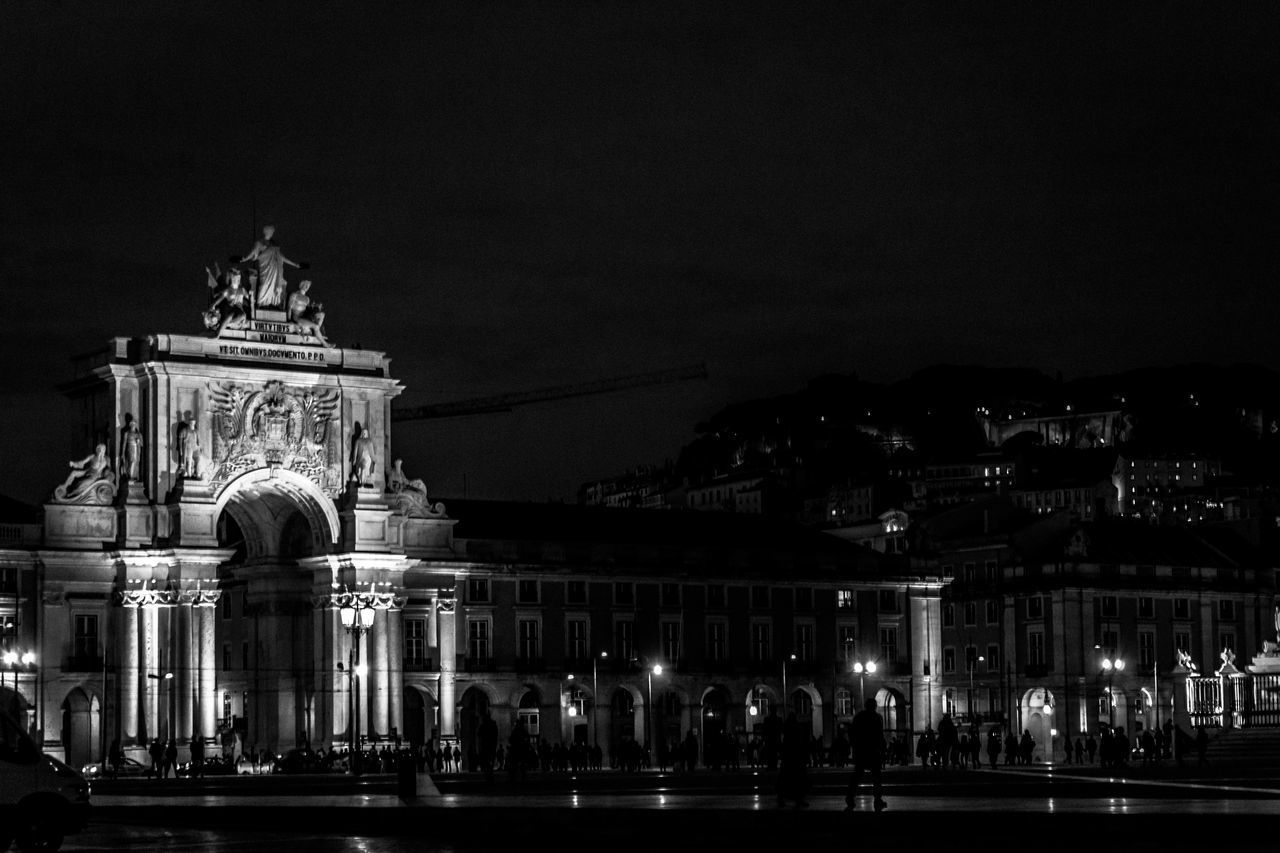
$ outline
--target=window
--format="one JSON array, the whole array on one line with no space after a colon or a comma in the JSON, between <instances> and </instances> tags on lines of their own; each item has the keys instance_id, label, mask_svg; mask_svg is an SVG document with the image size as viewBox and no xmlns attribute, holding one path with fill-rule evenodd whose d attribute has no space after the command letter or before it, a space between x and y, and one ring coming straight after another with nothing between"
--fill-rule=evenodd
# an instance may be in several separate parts
<instances>
[{"instance_id":1,"label":"window","mask_svg":"<svg viewBox=\"0 0 1280 853\"><path fill-rule=\"evenodd\" d=\"M584 661L590 656L588 649L589 642L588 637L588 624L585 619L573 618L566 622L567 656L572 660Z\"/></svg>"},{"instance_id":2,"label":"window","mask_svg":"<svg viewBox=\"0 0 1280 853\"><path fill-rule=\"evenodd\" d=\"M850 668L855 661L857 652L856 631L856 626L846 624L838 626L838 637L839 653L846 669Z\"/></svg>"},{"instance_id":3,"label":"window","mask_svg":"<svg viewBox=\"0 0 1280 853\"><path fill-rule=\"evenodd\" d=\"M986 613L986 621L988 625L997 625L999 622L1000 612L999 603L995 600L988 600L985 605Z\"/></svg>"},{"instance_id":4,"label":"window","mask_svg":"<svg viewBox=\"0 0 1280 853\"><path fill-rule=\"evenodd\" d=\"M771 641L771 627L768 623L756 622L751 625L752 649L753 659L758 662L772 661Z\"/></svg>"},{"instance_id":5,"label":"window","mask_svg":"<svg viewBox=\"0 0 1280 853\"><path fill-rule=\"evenodd\" d=\"M528 661L540 658L539 623L537 619L519 619L518 624L518 642L517 653L519 658Z\"/></svg>"},{"instance_id":6,"label":"window","mask_svg":"<svg viewBox=\"0 0 1280 853\"><path fill-rule=\"evenodd\" d=\"M942 623L943 627L953 627L955 624L955 608L953 604L945 604L942 609Z\"/></svg>"},{"instance_id":7,"label":"window","mask_svg":"<svg viewBox=\"0 0 1280 853\"><path fill-rule=\"evenodd\" d=\"M978 649L974 646L970 645L965 648L966 672L970 674L976 672L978 660Z\"/></svg>"},{"instance_id":8,"label":"window","mask_svg":"<svg viewBox=\"0 0 1280 853\"><path fill-rule=\"evenodd\" d=\"M491 637L490 622L486 619L468 619L467 631L468 635L467 657L477 662L484 662L489 660L491 656Z\"/></svg>"},{"instance_id":9,"label":"window","mask_svg":"<svg viewBox=\"0 0 1280 853\"><path fill-rule=\"evenodd\" d=\"M883 613L899 613L897 594L895 590L890 589L888 590L879 590L877 599L878 601L878 610Z\"/></svg>"},{"instance_id":10,"label":"window","mask_svg":"<svg viewBox=\"0 0 1280 853\"><path fill-rule=\"evenodd\" d=\"M753 586L751 589L751 607L758 609L767 609L770 605L770 588L766 586Z\"/></svg>"},{"instance_id":11,"label":"window","mask_svg":"<svg viewBox=\"0 0 1280 853\"><path fill-rule=\"evenodd\" d=\"M835 715L838 717L847 717L853 715L852 696L851 691L841 688L836 690L835 695Z\"/></svg>"},{"instance_id":12,"label":"window","mask_svg":"<svg viewBox=\"0 0 1280 853\"><path fill-rule=\"evenodd\" d=\"M897 662L898 658L898 632L896 627L890 626L881 626L879 630L881 658L887 664L891 666Z\"/></svg>"},{"instance_id":13,"label":"window","mask_svg":"<svg viewBox=\"0 0 1280 853\"><path fill-rule=\"evenodd\" d=\"M795 626L795 641L794 652L799 662L813 661L814 643L814 624L802 623Z\"/></svg>"},{"instance_id":14,"label":"window","mask_svg":"<svg viewBox=\"0 0 1280 853\"><path fill-rule=\"evenodd\" d=\"M850 589L837 589L837 608L850 610L854 608L855 604L854 591Z\"/></svg>"},{"instance_id":15,"label":"window","mask_svg":"<svg viewBox=\"0 0 1280 853\"><path fill-rule=\"evenodd\" d=\"M247 590L242 590L237 599L239 603L239 614L240 618L246 618L249 614L249 610Z\"/></svg>"},{"instance_id":16,"label":"window","mask_svg":"<svg viewBox=\"0 0 1280 853\"><path fill-rule=\"evenodd\" d=\"M566 585L566 603L571 604L586 604L588 600L587 585L585 581L581 580L569 580Z\"/></svg>"},{"instance_id":17,"label":"window","mask_svg":"<svg viewBox=\"0 0 1280 853\"><path fill-rule=\"evenodd\" d=\"M1219 618L1225 620L1231 620L1235 618L1234 605L1234 601L1230 599L1221 599L1219 602Z\"/></svg>"},{"instance_id":18,"label":"window","mask_svg":"<svg viewBox=\"0 0 1280 853\"><path fill-rule=\"evenodd\" d=\"M1116 631L1112 630L1102 630L1100 648L1103 657L1114 660L1117 654L1118 644L1118 635Z\"/></svg>"},{"instance_id":19,"label":"window","mask_svg":"<svg viewBox=\"0 0 1280 853\"><path fill-rule=\"evenodd\" d=\"M473 603L488 603L490 600L490 588L489 579L485 578L469 578L467 582L467 601Z\"/></svg>"},{"instance_id":20,"label":"window","mask_svg":"<svg viewBox=\"0 0 1280 853\"><path fill-rule=\"evenodd\" d=\"M1101 603L1101 611L1104 616L1116 616L1118 612L1118 605L1116 596L1108 596L1102 596Z\"/></svg>"},{"instance_id":21,"label":"window","mask_svg":"<svg viewBox=\"0 0 1280 853\"><path fill-rule=\"evenodd\" d=\"M661 586L661 605L664 607L679 607L681 602L680 588L679 584L673 583L663 583Z\"/></svg>"},{"instance_id":22,"label":"window","mask_svg":"<svg viewBox=\"0 0 1280 853\"><path fill-rule=\"evenodd\" d=\"M708 608L724 608L726 605L726 589L724 585L718 584L712 584L706 586L706 602Z\"/></svg>"},{"instance_id":23,"label":"window","mask_svg":"<svg viewBox=\"0 0 1280 853\"><path fill-rule=\"evenodd\" d=\"M812 610L812 589L808 587L799 587L794 590L794 606L796 610Z\"/></svg>"},{"instance_id":24,"label":"window","mask_svg":"<svg viewBox=\"0 0 1280 853\"><path fill-rule=\"evenodd\" d=\"M987 560L985 563L985 576L987 583L994 584L998 582L999 578L999 570L996 560Z\"/></svg>"},{"instance_id":25,"label":"window","mask_svg":"<svg viewBox=\"0 0 1280 853\"><path fill-rule=\"evenodd\" d=\"M614 601L615 605L633 606L635 603L635 593L634 584L630 582L614 582Z\"/></svg>"},{"instance_id":26,"label":"window","mask_svg":"<svg viewBox=\"0 0 1280 853\"><path fill-rule=\"evenodd\" d=\"M518 603L527 604L535 604L539 603L539 581L535 579L523 579L518 581L518 590L517 599Z\"/></svg>"},{"instance_id":27,"label":"window","mask_svg":"<svg viewBox=\"0 0 1280 853\"><path fill-rule=\"evenodd\" d=\"M1140 596L1138 599L1138 614L1139 618L1154 618L1154 602L1152 597L1146 596Z\"/></svg>"},{"instance_id":28,"label":"window","mask_svg":"<svg viewBox=\"0 0 1280 853\"><path fill-rule=\"evenodd\" d=\"M220 605L220 615L222 620L227 621L232 618L232 610L233 606L232 599L234 595L234 590L225 590L220 597L219 603Z\"/></svg>"},{"instance_id":29,"label":"window","mask_svg":"<svg viewBox=\"0 0 1280 853\"><path fill-rule=\"evenodd\" d=\"M250 644L246 641L242 643L242 670L247 671L251 669L250 662Z\"/></svg>"},{"instance_id":30,"label":"window","mask_svg":"<svg viewBox=\"0 0 1280 853\"><path fill-rule=\"evenodd\" d=\"M970 601L965 603L964 612L965 626L975 626L977 622L977 602Z\"/></svg>"},{"instance_id":31,"label":"window","mask_svg":"<svg viewBox=\"0 0 1280 853\"><path fill-rule=\"evenodd\" d=\"M222 656L221 660L222 666L221 665L222 671L226 672L231 670L231 660L232 652L230 643L222 643Z\"/></svg>"},{"instance_id":32,"label":"window","mask_svg":"<svg viewBox=\"0 0 1280 853\"><path fill-rule=\"evenodd\" d=\"M406 666L423 667L426 656L426 618L405 618L404 623L404 662Z\"/></svg>"},{"instance_id":33,"label":"window","mask_svg":"<svg viewBox=\"0 0 1280 853\"><path fill-rule=\"evenodd\" d=\"M1032 619L1039 618L1043 618L1043 598L1039 596L1033 596L1026 599L1027 613L1027 617Z\"/></svg>"},{"instance_id":34,"label":"window","mask_svg":"<svg viewBox=\"0 0 1280 853\"><path fill-rule=\"evenodd\" d=\"M1153 631L1147 630L1138 632L1139 650L1139 666L1142 671L1148 671L1154 668L1155 664L1155 635Z\"/></svg>"},{"instance_id":35,"label":"window","mask_svg":"<svg viewBox=\"0 0 1280 853\"><path fill-rule=\"evenodd\" d=\"M954 566L951 564L943 564L941 567L942 578L946 579L950 579L954 578Z\"/></svg>"},{"instance_id":36,"label":"window","mask_svg":"<svg viewBox=\"0 0 1280 853\"><path fill-rule=\"evenodd\" d=\"M973 584L976 580L976 564L967 562L963 564L963 581L967 584Z\"/></svg>"},{"instance_id":37,"label":"window","mask_svg":"<svg viewBox=\"0 0 1280 853\"><path fill-rule=\"evenodd\" d=\"M956 672L956 651L954 647L946 646L943 650L943 674L952 674Z\"/></svg>"},{"instance_id":38,"label":"window","mask_svg":"<svg viewBox=\"0 0 1280 853\"><path fill-rule=\"evenodd\" d=\"M618 660L623 662L630 661L634 658L634 623L630 619L615 621L614 630L615 634L614 638L615 642L614 647L615 654Z\"/></svg>"},{"instance_id":39,"label":"window","mask_svg":"<svg viewBox=\"0 0 1280 853\"><path fill-rule=\"evenodd\" d=\"M708 622L707 627L707 647L706 651L707 661L711 663L719 663L727 660L727 625L722 622Z\"/></svg>"},{"instance_id":40,"label":"window","mask_svg":"<svg viewBox=\"0 0 1280 853\"><path fill-rule=\"evenodd\" d=\"M74 618L73 655L76 659L83 661L94 659L98 657L98 615L78 614Z\"/></svg>"},{"instance_id":41,"label":"window","mask_svg":"<svg viewBox=\"0 0 1280 853\"><path fill-rule=\"evenodd\" d=\"M661 626L663 655L668 662L673 664L681 659L681 624L677 621L664 621Z\"/></svg>"},{"instance_id":42,"label":"window","mask_svg":"<svg viewBox=\"0 0 1280 853\"><path fill-rule=\"evenodd\" d=\"M999 645L989 644L986 651L986 659L985 663L987 672L999 672L1001 668L1001 649Z\"/></svg>"},{"instance_id":43,"label":"window","mask_svg":"<svg viewBox=\"0 0 1280 853\"><path fill-rule=\"evenodd\" d=\"M1028 638L1028 665L1043 666L1045 663L1045 651L1044 632L1039 630L1029 631Z\"/></svg>"}]
</instances>

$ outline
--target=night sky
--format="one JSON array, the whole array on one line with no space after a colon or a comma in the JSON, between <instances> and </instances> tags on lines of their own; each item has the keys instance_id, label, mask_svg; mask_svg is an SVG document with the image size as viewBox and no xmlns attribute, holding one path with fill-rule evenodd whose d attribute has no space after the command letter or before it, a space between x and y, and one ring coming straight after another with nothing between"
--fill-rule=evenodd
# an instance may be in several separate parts
<instances>
[{"instance_id":1,"label":"night sky","mask_svg":"<svg viewBox=\"0 0 1280 853\"><path fill-rule=\"evenodd\" d=\"M1191 361L1280 363L1276 341L1280 39L1276 4L1168 4L571 3L5 3L0 6L0 136L4 160L0 236L3 493L41 501L85 448L68 446L56 383L70 377L69 359L118 335L202 332L206 265L248 252L260 225L271 222L288 257L309 262L313 296L325 304L330 339L390 353L408 404L439 402L706 362L710 380L519 409L511 414L398 425L392 447L440 495L480 498L571 499L580 482L676 455L698 422L731 401L796 390L814 375L837 372L888 382L937 362L1024 366L1075 376Z\"/></svg>"}]
</instances>

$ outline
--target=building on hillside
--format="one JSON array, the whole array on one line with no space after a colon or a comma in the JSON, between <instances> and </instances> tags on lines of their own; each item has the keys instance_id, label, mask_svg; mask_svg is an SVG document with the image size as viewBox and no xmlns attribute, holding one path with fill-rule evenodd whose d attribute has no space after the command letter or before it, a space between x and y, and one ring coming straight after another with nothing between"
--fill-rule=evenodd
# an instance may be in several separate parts
<instances>
[{"instance_id":1,"label":"building on hillside","mask_svg":"<svg viewBox=\"0 0 1280 853\"><path fill-rule=\"evenodd\" d=\"M1033 515L1048 515L1067 510L1082 520L1089 521L1119 514L1119 499L1113 482L1116 454L1113 450L1063 450L1031 448L1019 456L1017 484L1009 490L1010 500Z\"/></svg>"},{"instance_id":2,"label":"building on hillside","mask_svg":"<svg viewBox=\"0 0 1280 853\"><path fill-rule=\"evenodd\" d=\"M1063 514L1037 522L991 507L969 506L933 519L927 546L952 581L944 591L939 679L945 706L964 723L992 724L1031 732L1042 758L1062 759L1062 737L1074 739L1105 724L1123 728L1130 736L1173 718L1172 672L1182 651L1210 671L1225 647L1240 655L1252 654L1275 638L1275 563L1229 528L1207 526L1196 531L1117 520L1080 523ZM1103 661L1124 661L1123 670L1105 668ZM1042 748L1052 741L1052 756Z\"/></svg>"},{"instance_id":3,"label":"building on hillside","mask_svg":"<svg viewBox=\"0 0 1280 853\"><path fill-rule=\"evenodd\" d=\"M1190 454L1176 455L1152 455L1124 452L1117 457L1112 477L1122 512L1127 517L1158 521L1162 519L1174 522L1195 524L1207 520L1206 503L1213 499L1206 487L1222 473L1219 461Z\"/></svg>"}]
</instances>

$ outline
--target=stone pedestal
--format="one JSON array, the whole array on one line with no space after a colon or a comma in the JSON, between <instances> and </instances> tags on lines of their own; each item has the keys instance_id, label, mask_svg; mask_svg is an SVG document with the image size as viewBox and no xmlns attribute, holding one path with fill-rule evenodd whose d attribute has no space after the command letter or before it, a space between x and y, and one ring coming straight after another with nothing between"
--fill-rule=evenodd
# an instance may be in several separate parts
<instances>
[{"instance_id":1,"label":"stone pedestal","mask_svg":"<svg viewBox=\"0 0 1280 853\"><path fill-rule=\"evenodd\" d=\"M101 550L104 543L115 543L117 539L117 507L97 505L45 504L44 540L46 547Z\"/></svg>"},{"instance_id":2,"label":"stone pedestal","mask_svg":"<svg viewBox=\"0 0 1280 853\"><path fill-rule=\"evenodd\" d=\"M117 541L122 547L149 547L154 541L156 533L155 513L148 500L142 483L137 481L129 481L126 487L123 503L117 507L118 522Z\"/></svg>"},{"instance_id":3,"label":"stone pedestal","mask_svg":"<svg viewBox=\"0 0 1280 853\"><path fill-rule=\"evenodd\" d=\"M390 552L396 543L396 536L391 529L390 520L393 513L380 489L375 487L361 487L357 489L353 484L347 494L346 507L340 514L342 525L342 550L361 552Z\"/></svg>"},{"instance_id":4,"label":"stone pedestal","mask_svg":"<svg viewBox=\"0 0 1280 853\"><path fill-rule=\"evenodd\" d=\"M1270 641L1265 641L1263 645L1263 651L1254 657L1252 663L1246 667L1251 674L1280 674L1280 644Z\"/></svg>"}]
</instances>

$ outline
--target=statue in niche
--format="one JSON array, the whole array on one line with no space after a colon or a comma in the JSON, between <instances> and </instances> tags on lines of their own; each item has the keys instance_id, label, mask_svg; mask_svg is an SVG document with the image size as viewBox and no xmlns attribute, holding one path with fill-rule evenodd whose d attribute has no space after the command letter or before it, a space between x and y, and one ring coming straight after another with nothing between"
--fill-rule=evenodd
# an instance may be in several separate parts
<instances>
[{"instance_id":1,"label":"statue in niche","mask_svg":"<svg viewBox=\"0 0 1280 853\"><path fill-rule=\"evenodd\" d=\"M233 267L225 273L226 283L203 316L205 327L211 330L216 330L215 337L221 337L227 331L247 328L249 324L249 312L253 309L254 301L253 294L241 286L241 272ZM218 276L206 268L210 287L216 289Z\"/></svg>"},{"instance_id":2,"label":"statue in niche","mask_svg":"<svg viewBox=\"0 0 1280 853\"><path fill-rule=\"evenodd\" d=\"M426 484L420 479L409 479L402 470L402 459L396 458L393 467L387 474L387 488L391 495L390 503L402 514L407 517L442 517L446 511L442 503L432 504L429 499Z\"/></svg>"},{"instance_id":3,"label":"statue in niche","mask_svg":"<svg viewBox=\"0 0 1280 853\"><path fill-rule=\"evenodd\" d=\"M178 424L178 443L179 465L177 473L180 477L188 479L200 479L200 450L198 431L194 420L189 417Z\"/></svg>"},{"instance_id":4,"label":"statue in niche","mask_svg":"<svg viewBox=\"0 0 1280 853\"><path fill-rule=\"evenodd\" d=\"M312 303L308 293L311 286L311 280L303 280L296 292L289 297L288 306L289 319L301 334L313 337L325 347L334 346L325 338L322 328L325 316L322 303Z\"/></svg>"},{"instance_id":5,"label":"statue in niche","mask_svg":"<svg viewBox=\"0 0 1280 853\"><path fill-rule=\"evenodd\" d=\"M143 438L138 428L137 420L130 420L123 436L120 465L120 474L123 479L130 481L137 481L141 479L141 471Z\"/></svg>"},{"instance_id":6,"label":"statue in niche","mask_svg":"<svg viewBox=\"0 0 1280 853\"><path fill-rule=\"evenodd\" d=\"M95 447L94 452L83 459L69 462L69 467L73 469L65 481L54 490L53 503L110 504L116 493L114 473L107 458L106 445L99 442Z\"/></svg>"},{"instance_id":7,"label":"statue in niche","mask_svg":"<svg viewBox=\"0 0 1280 853\"><path fill-rule=\"evenodd\" d=\"M256 242L251 252L240 259L240 263L255 261L257 265L258 278L256 296L256 307L284 308L285 303L286 282L284 276L284 269L286 265L301 269L303 266L285 257L280 248L273 240L275 229L273 225L267 225L263 227L262 238Z\"/></svg>"},{"instance_id":8,"label":"statue in niche","mask_svg":"<svg viewBox=\"0 0 1280 853\"><path fill-rule=\"evenodd\" d=\"M371 432L368 427L361 426L359 434L353 443L352 454L352 477L360 487L373 486L372 478L375 465L375 448Z\"/></svg>"}]
</instances>

